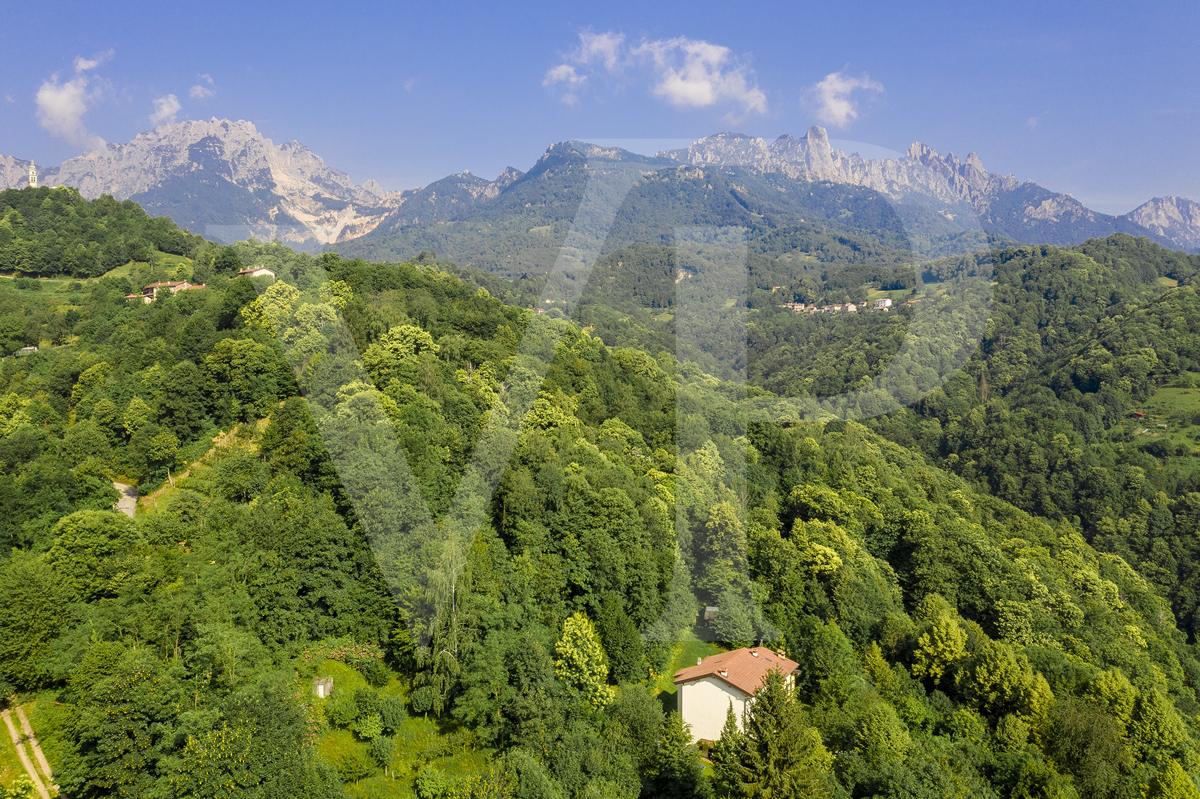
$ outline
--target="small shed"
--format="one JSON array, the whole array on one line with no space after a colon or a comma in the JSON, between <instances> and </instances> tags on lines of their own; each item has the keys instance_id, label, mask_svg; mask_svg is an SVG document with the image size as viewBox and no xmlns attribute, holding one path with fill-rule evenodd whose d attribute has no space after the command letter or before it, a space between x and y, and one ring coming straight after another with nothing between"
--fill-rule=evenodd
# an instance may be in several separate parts
<instances>
[{"instance_id":1,"label":"small shed","mask_svg":"<svg viewBox=\"0 0 1200 799\"><path fill-rule=\"evenodd\" d=\"M314 692L318 698L328 698L332 691L334 679L331 676L322 678L316 676L313 680L313 684Z\"/></svg>"},{"instance_id":2,"label":"small shed","mask_svg":"<svg viewBox=\"0 0 1200 799\"><path fill-rule=\"evenodd\" d=\"M18 355L29 355L38 352L38 346L28 346L18 350Z\"/></svg>"},{"instance_id":3,"label":"small shed","mask_svg":"<svg viewBox=\"0 0 1200 799\"><path fill-rule=\"evenodd\" d=\"M705 622L713 621L718 615L720 610L719 606L705 606L703 618Z\"/></svg>"}]
</instances>

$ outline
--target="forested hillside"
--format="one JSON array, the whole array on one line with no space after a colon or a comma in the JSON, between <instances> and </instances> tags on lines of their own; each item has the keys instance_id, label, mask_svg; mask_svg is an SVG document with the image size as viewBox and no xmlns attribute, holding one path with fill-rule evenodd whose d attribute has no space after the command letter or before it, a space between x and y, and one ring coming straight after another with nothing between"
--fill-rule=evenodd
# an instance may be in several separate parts
<instances>
[{"instance_id":1,"label":"forested hillside","mask_svg":"<svg viewBox=\"0 0 1200 799\"><path fill-rule=\"evenodd\" d=\"M0 492L4 562L0 570L0 674L7 693L57 704L39 733L66 796L706 797L710 796L1067 797L1194 796L1200 737L1200 661L1172 611L1160 573L1140 574L1114 542L1183 544L1194 531L1193 493L1167 495L1153 460L1091 464L1107 428L1037 411L1061 457L1116 476L1107 533L1062 510L1074 495L1052 483L1039 495L1006 468L1037 467L1031 453L994 458L994 443L952 458L945 444L958 416L934 423L933 409L961 402L961 417L1019 418L1020 379L1042 349L1055 363L1039 396L1109 421L1124 415L1122 391L1143 400L1166 371L1136 364L1196 301L1187 286L1137 304L1142 288L1168 272L1186 283L1193 263L1119 238L1083 251L1022 251L998 258L998 296L985 344L989 403L955 400L980 386L970 372L913 411L879 423L896 444L856 422L747 412L743 392L660 350L609 345L585 328L504 304L482 285L429 264L371 264L250 243L214 252L222 263L271 264L279 280L213 279L208 289L128 302L129 282L111 277L75 289L70 328L51 345L46 293L0 282L0 299L44 345L35 355L4 358L0 372ZM516 412L521 433L462 556L444 547L412 584L395 583L419 562L367 535L378 512L358 491L371 458L397 448L435 522L446 515L490 416ZM703 763L676 711L670 676L691 657L766 638L801 664L795 691L773 684L761 692L744 733L729 727ZM522 340L535 324L556 342L544 380L532 372ZM114 478L137 483L145 499L133 519L112 510ZM1173 332L1171 374L1187 372L1192 354ZM1032 448L1044 434L1030 422L1012 434ZM332 698L316 698L311 678L334 678ZM903 314L879 314L861 324L897 325ZM699 622L702 605L722 607L714 623ZM1029 338L1027 362L1010 348L1019 335ZM1092 350L1071 349L1096 324Z\"/></svg>"}]
</instances>

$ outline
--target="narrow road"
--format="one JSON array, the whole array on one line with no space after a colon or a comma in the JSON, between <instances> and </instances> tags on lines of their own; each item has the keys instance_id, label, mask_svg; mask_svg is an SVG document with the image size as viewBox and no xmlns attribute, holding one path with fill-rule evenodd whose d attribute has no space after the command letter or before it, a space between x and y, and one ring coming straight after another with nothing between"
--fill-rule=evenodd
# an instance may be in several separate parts
<instances>
[{"instance_id":1,"label":"narrow road","mask_svg":"<svg viewBox=\"0 0 1200 799\"><path fill-rule=\"evenodd\" d=\"M111 485L121 493L121 497L115 505L114 509L126 514L130 517L134 517L136 511L138 496L138 491L135 487L114 481Z\"/></svg>"},{"instance_id":2,"label":"narrow road","mask_svg":"<svg viewBox=\"0 0 1200 799\"><path fill-rule=\"evenodd\" d=\"M43 799L49 799L49 794L32 763L29 759L16 728L13 723L10 711L6 709L1 714L6 725L20 760L39 795Z\"/></svg>"},{"instance_id":3,"label":"narrow road","mask_svg":"<svg viewBox=\"0 0 1200 799\"><path fill-rule=\"evenodd\" d=\"M47 780L53 786L53 778L50 766L42 750L22 707L18 705L15 709L23 732L38 764Z\"/></svg>"}]
</instances>

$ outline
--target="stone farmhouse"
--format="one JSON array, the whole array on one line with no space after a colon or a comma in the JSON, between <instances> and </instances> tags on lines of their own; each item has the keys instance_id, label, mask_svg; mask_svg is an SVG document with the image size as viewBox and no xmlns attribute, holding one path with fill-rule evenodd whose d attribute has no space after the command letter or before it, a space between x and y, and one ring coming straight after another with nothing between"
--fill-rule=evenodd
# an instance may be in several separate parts
<instances>
[{"instance_id":1,"label":"stone farmhouse","mask_svg":"<svg viewBox=\"0 0 1200 799\"><path fill-rule=\"evenodd\" d=\"M183 291L205 289L207 284L192 285L185 280L176 282L157 282L143 287L140 294L125 295L126 299L140 299L147 304L152 303L161 291L168 291L173 294Z\"/></svg>"}]
</instances>

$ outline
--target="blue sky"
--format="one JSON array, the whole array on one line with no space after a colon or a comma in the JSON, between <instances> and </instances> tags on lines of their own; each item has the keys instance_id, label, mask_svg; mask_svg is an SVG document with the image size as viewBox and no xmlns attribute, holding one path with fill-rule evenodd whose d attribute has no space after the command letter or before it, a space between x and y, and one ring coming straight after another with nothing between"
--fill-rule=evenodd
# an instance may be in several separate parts
<instances>
[{"instance_id":1,"label":"blue sky","mask_svg":"<svg viewBox=\"0 0 1200 799\"><path fill-rule=\"evenodd\" d=\"M565 140L688 140L730 128L771 138L825 123L832 137L902 151L919 139L941 152L979 153L986 167L1070 193L1102 212L1125 212L1153 196L1173 194L1200 199L1200 4L1058 3L808 3L746 5L689 3L523 3L502 9L491 5L295 3L266 7L245 3L10 4L6 12L6 47L0 50L0 152L53 165L80 152L96 138L123 143L161 119L225 117L252 120L273 141L299 140L359 182L373 177L389 189L410 188L466 168L489 179L507 165L527 170L550 142Z\"/></svg>"}]
</instances>

